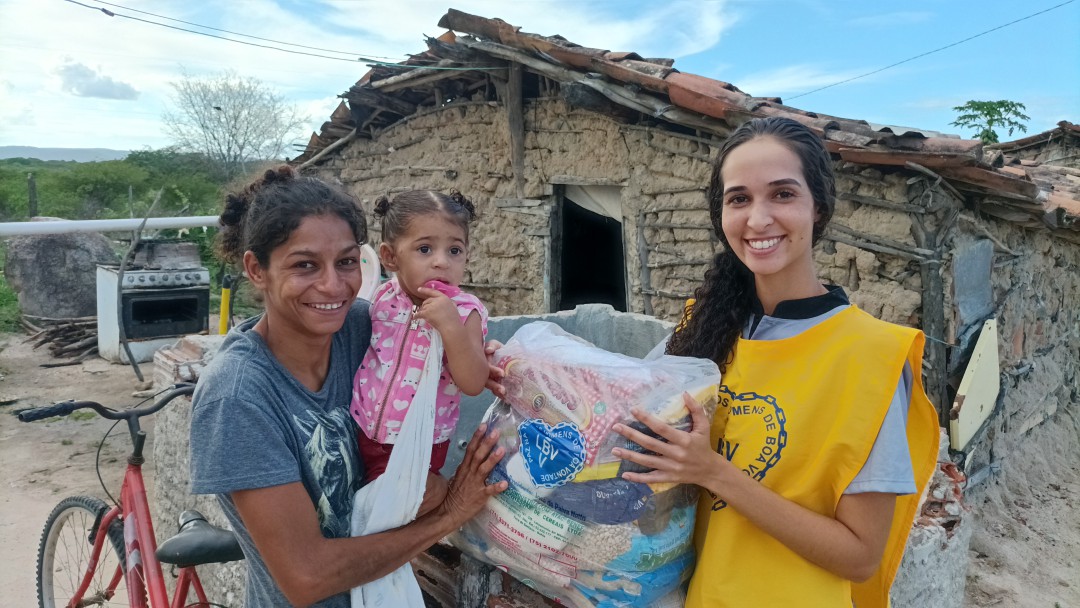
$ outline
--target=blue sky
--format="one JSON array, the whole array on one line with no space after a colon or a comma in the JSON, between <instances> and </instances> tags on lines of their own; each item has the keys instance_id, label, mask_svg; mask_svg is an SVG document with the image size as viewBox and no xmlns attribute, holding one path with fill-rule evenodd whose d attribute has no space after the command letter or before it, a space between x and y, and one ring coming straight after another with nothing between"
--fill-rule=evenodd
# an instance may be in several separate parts
<instances>
[{"instance_id":1,"label":"blue sky","mask_svg":"<svg viewBox=\"0 0 1080 608\"><path fill-rule=\"evenodd\" d=\"M625 0L555 0L406 2L401 0L233 0L229 2L186 0L117 0L113 5L81 0L84 4L146 19L159 20L115 5L281 41L399 59L424 49L422 36L442 33L436 24L448 7L505 20L529 32L561 35L581 45L676 58L675 68L730 82L752 95L780 96L792 106L838 116L973 136L949 125L956 115L951 108L968 100L1008 99L1027 104L1028 135L1049 129L1059 120L1080 121L1080 0L936 53L855 81L796 98L799 94L919 55L1065 2L1061 0L908 0L903 2L860 0L734 0L642 2ZM311 121L295 141L302 142L330 115L338 95L365 73L368 66L246 46L115 17L63 0L0 0L0 145L134 149L168 145L159 117L170 107L171 86L183 70L198 75L229 69L259 78L298 105Z\"/></svg>"}]
</instances>

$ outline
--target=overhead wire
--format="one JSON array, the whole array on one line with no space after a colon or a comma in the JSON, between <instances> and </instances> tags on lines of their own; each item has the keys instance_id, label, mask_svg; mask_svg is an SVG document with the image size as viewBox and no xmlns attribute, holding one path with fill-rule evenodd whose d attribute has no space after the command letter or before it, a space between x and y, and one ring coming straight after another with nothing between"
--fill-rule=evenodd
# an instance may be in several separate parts
<instances>
[{"instance_id":1,"label":"overhead wire","mask_svg":"<svg viewBox=\"0 0 1080 608\"><path fill-rule=\"evenodd\" d=\"M357 52L345 51L310 46L251 35L183 20L147 11L141 10L102 0L97 0L98 3L175 22L213 31L217 31L237 36L279 44L312 50L348 55L356 57L361 57L393 61L395 58Z\"/></svg>"},{"instance_id":2,"label":"overhead wire","mask_svg":"<svg viewBox=\"0 0 1080 608\"><path fill-rule=\"evenodd\" d=\"M250 46L283 52L339 61L362 62L375 66L447 71L500 70L509 69L504 67L481 66L473 67L457 67L414 65L407 65L391 61L384 61L387 57L310 46L261 37L204 25L133 8L102 0L97 0L102 4L200 28L277 44L353 56L348 58L325 55L265 45L175 26L115 12L105 8L86 4L77 0L63 0L70 3L101 12L110 17L119 17L170 29ZM873 75L915 60L953 47L1070 4L1076 0L1067 0L1056 5L1006 23L938 48L902 60L872 71L861 74L792 96L785 99L792 100Z\"/></svg>"},{"instance_id":3,"label":"overhead wire","mask_svg":"<svg viewBox=\"0 0 1080 608\"><path fill-rule=\"evenodd\" d=\"M1074 2L1076 0L1068 0L1059 4L982 32L939 48L929 51L920 54L872 71L849 78L790 97L784 97L788 101L869 76L903 64L944 50L974 39L1056 9Z\"/></svg>"},{"instance_id":4,"label":"overhead wire","mask_svg":"<svg viewBox=\"0 0 1080 608\"><path fill-rule=\"evenodd\" d=\"M408 69L416 69L446 71L484 71L505 70L510 68L504 67L483 66L469 67L440 67L424 65L409 65L388 61L382 61L366 56L358 56L354 58L336 57L321 54L282 48L274 46L241 40L218 35L212 33L198 31L115 12L103 7L89 5L77 0L63 0L70 3L100 12L110 17L119 17L170 29L245 45L288 53L353 63L360 62L373 66L381 66ZM341 51L329 51L332 52L345 53Z\"/></svg>"}]
</instances>

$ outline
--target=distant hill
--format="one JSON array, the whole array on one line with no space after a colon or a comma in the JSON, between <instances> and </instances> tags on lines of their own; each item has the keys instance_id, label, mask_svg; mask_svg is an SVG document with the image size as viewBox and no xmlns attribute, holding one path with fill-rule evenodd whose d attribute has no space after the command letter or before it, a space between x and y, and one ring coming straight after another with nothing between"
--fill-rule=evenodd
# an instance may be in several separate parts
<instances>
[{"instance_id":1,"label":"distant hill","mask_svg":"<svg viewBox=\"0 0 1080 608\"><path fill-rule=\"evenodd\" d=\"M0 146L0 159L15 158L32 158L44 161L67 161L86 162L116 160L122 160L128 155L128 151L99 148L40 148L29 146Z\"/></svg>"}]
</instances>

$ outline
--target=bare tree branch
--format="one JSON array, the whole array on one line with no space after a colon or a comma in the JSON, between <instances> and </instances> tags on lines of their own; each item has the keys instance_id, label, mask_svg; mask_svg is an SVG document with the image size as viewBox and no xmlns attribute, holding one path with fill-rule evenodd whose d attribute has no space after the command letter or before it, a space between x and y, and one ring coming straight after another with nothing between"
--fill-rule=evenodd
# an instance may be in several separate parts
<instances>
[{"instance_id":1,"label":"bare tree branch","mask_svg":"<svg viewBox=\"0 0 1080 608\"><path fill-rule=\"evenodd\" d=\"M163 117L166 132L180 149L202 153L213 160L227 179L246 173L249 162L281 158L287 143L306 121L296 108L258 79L242 76L232 71L226 71L216 76L198 78L184 71L181 80L170 83L174 90L173 103L175 110L166 112Z\"/></svg>"}]
</instances>

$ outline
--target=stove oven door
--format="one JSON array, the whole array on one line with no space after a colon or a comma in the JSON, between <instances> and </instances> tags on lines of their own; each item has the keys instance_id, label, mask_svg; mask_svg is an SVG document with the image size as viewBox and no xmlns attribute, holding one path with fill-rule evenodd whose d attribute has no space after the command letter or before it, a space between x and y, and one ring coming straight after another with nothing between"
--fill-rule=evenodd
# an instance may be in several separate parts
<instances>
[{"instance_id":1,"label":"stove oven door","mask_svg":"<svg viewBox=\"0 0 1080 608\"><path fill-rule=\"evenodd\" d=\"M207 332L209 323L209 288L205 286L190 288L125 290L121 295L122 315L127 338L134 340L195 334Z\"/></svg>"}]
</instances>

